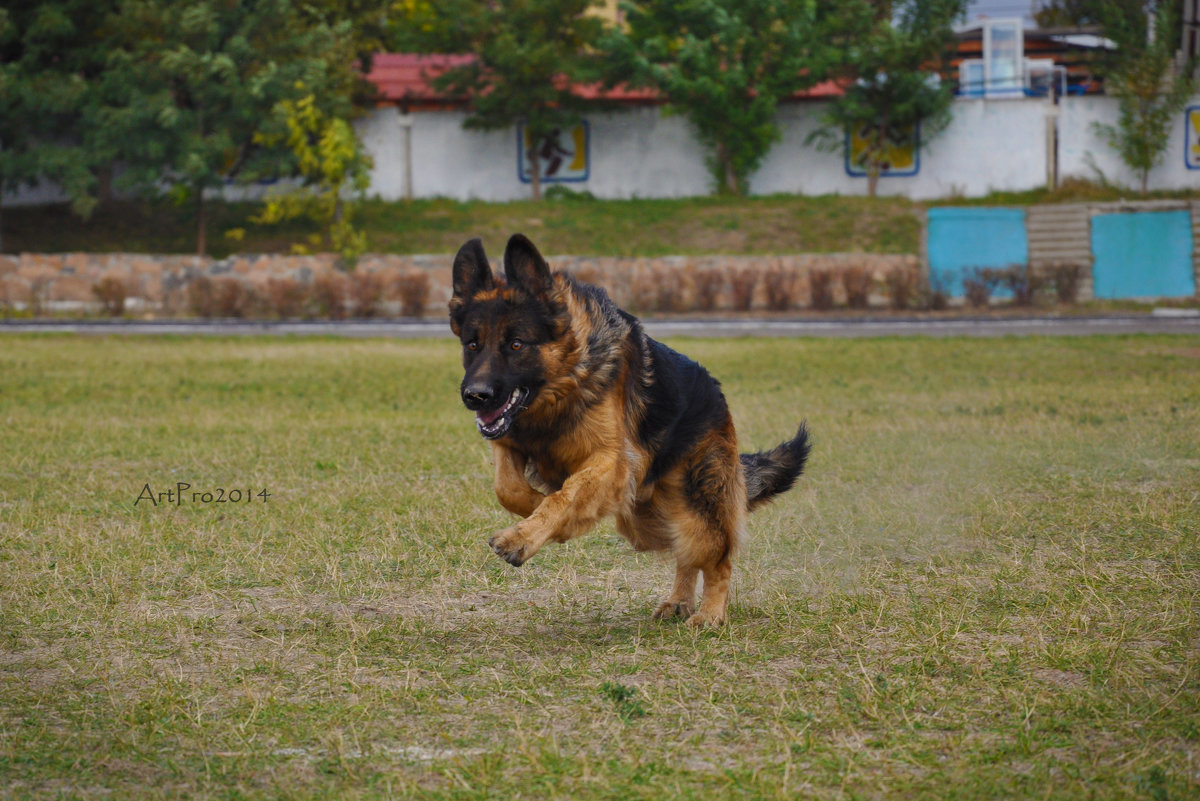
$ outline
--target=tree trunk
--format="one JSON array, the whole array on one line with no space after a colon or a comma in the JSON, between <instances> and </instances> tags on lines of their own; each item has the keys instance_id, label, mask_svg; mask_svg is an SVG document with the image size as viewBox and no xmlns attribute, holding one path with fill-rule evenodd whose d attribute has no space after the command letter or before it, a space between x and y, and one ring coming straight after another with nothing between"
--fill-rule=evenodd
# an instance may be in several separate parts
<instances>
[{"instance_id":1,"label":"tree trunk","mask_svg":"<svg viewBox=\"0 0 1200 801\"><path fill-rule=\"evenodd\" d=\"M112 166L107 166L98 170L97 175L98 184L97 191L97 199L100 204L108 203L112 198L113 170Z\"/></svg>"},{"instance_id":2,"label":"tree trunk","mask_svg":"<svg viewBox=\"0 0 1200 801\"><path fill-rule=\"evenodd\" d=\"M206 255L206 210L203 187L197 187L196 224L196 237L197 255L202 257Z\"/></svg>"},{"instance_id":3,"label":"tree trunk","mask_svg":"<svg viewBox=\"0 0 1200 801\"><path fill-rule=\"evenodd\" d=\"M541 184L540 161L538 154L538 147L539 143L535 136L531 136L532 145L529 151L532 201L541 201Z\"/></svg>"},{"instance_id":4,"label":"tree trunk","mask_svg":"<svg viewBox=\"0 0 1200 801\"><path fill-rule=\"evenodd\" d=\"M878 182L882 172L882 163L887 151L886 145L888 121L886 115L878 126L869 145L868 162L868 187L869 197L873 198L877 197Z\"/></svg>"},{"instance_id":5,"label":"tree trunk","mask_svg":"<svg viewBox=\"0 0 1200 801\"><path fill-rule=\"evenodd\" d=\"M717 179L719 183L718 191L730 193L734 195L740 195L739 182L728 147L724 142L717 142L716 147L716 161Z\"/></svg>"}]
</instances>

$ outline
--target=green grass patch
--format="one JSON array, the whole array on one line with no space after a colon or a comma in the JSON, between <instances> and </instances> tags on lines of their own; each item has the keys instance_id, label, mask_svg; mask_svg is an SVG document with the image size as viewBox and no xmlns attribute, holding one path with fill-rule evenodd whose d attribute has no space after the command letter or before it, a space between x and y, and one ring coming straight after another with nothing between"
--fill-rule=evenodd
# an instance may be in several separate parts
<instances>
[{"instance_id":1,"label":"green grass patch","mask_svg":"<svg viewBox=\"0 0 1200 801\"><path fill-rule=\"evenodd\" d=\"M857 252L916 253L919 246L919 206L905 199L885 198L772 196L741 199L720 197L638 200L598 200L562 195L539 203L523 201L505 203L461 202L441 199L400 202L369 201L363 204L358 218L373 252L412 254L455 252L468 237L483 236L486 242L503 243L512 232L526 232L546 254L610 256L641 256L715 254L778 254L808 252ZM119 252L191 253L195 248L193 210L164 203L111 203L103 205L86 221L61 206L4 209L3 247L10 252ZM277 226L257 226L248 220L259 208L252 204L210 204L209 253L220 257L233 252L286 252L293 242L301 242L313 230L298 222ZM225 237L223 232L244 227L246 235L239 242Z\"/></svg>"},{"instance_id":2,"label":"green grass patch","mask_svg":"<svg viewBox=\"0 0 1200 801\"><path fill-rule=\"evenodd\" d=\"M1055 189L1040 188L1019 192L995 192L980 198L947 198L920 203L902 197L816 196L777 195L742 198L718 196L669 199L599 200L585 194L552 189L545 201L465 202L441 198L393 202L369 199L360 205L357 219L368 238L368 250L380 253L418 254L453 253L468 237L481 236L487 242L503 242L514 232L526 233L548 254L633 257L721 254L771 255L775 254L853 252L916 254L920 249L921 210L930 205L1026 205L1044 203L1086 203L1138 199L1192 199L1196 193L1189 190L1151 192L1143 196L1118 185L1070 178ZM192 253L196 249L194 208L163 201L111 201L101 205L86 221L63 205L5 208L1 221L5 252L109 252ZM294 243L303 243L317 229L301 220L267 227L250 222L262 207L252 203L210 203L209 254L288 252ZM246 232L239 240L224 235L237 228Z\"/></svg>"},{"instance_id":3,"label":"green grass patch","mask_svg":"<svg viewBox=\"0 0 1200 801\"><path fill-rule=\"evenodd\" d=\"M936 340L745 339L672 341L722 379L745 449L772 446L807 417L816 441L809 473L794 490L754 516L735 570L730 625L713 633L649 619L674 570L662 557L633 553L608 524L515 570L490 553L486 536L509 522L492 494L488 449L457 400L458 350L452 341L5 336L0 357L0 796L7 798L842 798L1196 798L1200 787L1200 338L1183 336Z\"/></svg>"}]
</instances>

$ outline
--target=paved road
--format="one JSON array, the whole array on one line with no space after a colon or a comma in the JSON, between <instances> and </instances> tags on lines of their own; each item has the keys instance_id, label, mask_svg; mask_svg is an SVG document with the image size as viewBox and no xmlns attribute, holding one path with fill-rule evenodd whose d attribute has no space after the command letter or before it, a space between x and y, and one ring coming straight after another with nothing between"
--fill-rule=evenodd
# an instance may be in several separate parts
<instances>
[{"instance_id":1,"label":"paved road","mask_svg":"<svg viewBox=\"0 0 1200 801\"><path fill-rule=\"evenodd\" d=\"M650 335L661 338L676 336L722 337L754 336L831 337L919 336L943 337L948 336L993 337L1015 335L1052 335L1075 336L1101 334L1157 333L1200 334L1200 313L1193 310L1158 310L1150 314L1005 318L982 318L962 317L935 319L905 318L871 318L703 320L669 319L644 321ZM0 333L52 332L97 335L285 335L416 338L449 338L451 334L445 321L304 321L292 322L246 321L26 321L0 320Z\"/></svg>"}]
</instances>

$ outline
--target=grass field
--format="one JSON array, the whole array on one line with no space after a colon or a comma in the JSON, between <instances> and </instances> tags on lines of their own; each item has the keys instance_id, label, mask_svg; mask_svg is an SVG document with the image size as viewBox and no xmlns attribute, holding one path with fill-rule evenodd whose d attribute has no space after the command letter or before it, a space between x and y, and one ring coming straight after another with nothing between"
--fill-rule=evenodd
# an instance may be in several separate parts
<instances>
[{"instance_id":1,"label":"grass field","mask_svg":"<svg viewBox=\"0 0 1200 801\"><path fill-rule=\"evenodd\" d=\"M1036 203L1116 201L1132 197L1129 189L1069 178L1056 190L997 193L979 199L948 198L924 204L901 197L815 196L781 195L738 198L723 196L670 199L594 200L568 192L541 202L460 202L442 198L401 202L368 201L362 204L357 223L366 234L370 252L411 254L454 253L467 237L481 236L487 241L503 241L516 230L530 235L547 254L635 257L722 254L758 255L832 252L919 253L922 209L927 205L1027 205ZM107 202L85 221L62 206L5 208L0 218L3 252L120 252L191 253L195 251L194 209L161 200L154 202ZM285 252L316 229L297 222L276 226L258 226L249 219L261 209L254 203L210 204L209 255L222 257L234 252ZM1146 199L1189 198L1192 192L1151 192ZM227 238L226 231L243 229L244 239Z\"/></svg>"},{"instance_id":2,"label":"grass field","mask_svg":"<svg viewBox=\"0 0 1200 801\"><path fill-rule=\"evenodd\" d=\"M1185 799L1200 796L1200 338L1182 337L971 340L696 340L672 342L722 378L746 449L773 445L806 416L817 441L809 473L796 490L757 515L735 571L730 625L713 633L649 619L673 569L662 558L632 553L608 526L513 569L489 552L486 536L509 520L491 494L487 449L457 401L457 347L450 341L4 337L0 354L0 798L883 798ZM182 504L143 499L188 483ZM250 503L216 503L218 489L250 494Z\"/></svg>"},{"instance_id":3,"label":"grass field","mask_svg":"<svg viewBox=\"0 0 1200 801\"><path fill-rule=\"evenodd\" d=\"M765 254L842 251L900 253L917 253L920 224L917 205L905 199L885 198L775 196L758 198L704 198L600 201L575 199L499 203L463 202L441 199L395 202L364 202L356 222L367 235L369 251L385 253L454 253L466 238L480 235L487 241L502 241L518 230L536 239L546 253L609 256L644 256L709 254ZM195 252L195 222L190 208L161 203L114 203L101 207L85 222L63 207L5 208L3 245L5 251ZM278 226L257 226L248 219L260 209L252 204L214 204L209 232L210 254L220 256L235 252L285 252L313 229L297 222ZM223 232L242 228L246 234L240 241L225 237Z\"/></svg>"}]
</instances>

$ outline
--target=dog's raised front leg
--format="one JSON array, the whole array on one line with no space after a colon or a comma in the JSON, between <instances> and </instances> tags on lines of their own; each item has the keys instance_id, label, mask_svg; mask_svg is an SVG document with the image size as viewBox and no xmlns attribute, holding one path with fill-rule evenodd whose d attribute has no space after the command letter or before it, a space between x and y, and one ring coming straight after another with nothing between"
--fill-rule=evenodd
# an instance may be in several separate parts
<instances>
[{"instance_id":1,"label":"dog's raised front leg","mask_svg":"<svg viewBox=\"0 0 1200 801\"><path fill-rule=\"evenodd\" d=\"M538 507L546 496L531 487L525 475L526 457L498 443L493 443L493 454L495 465L494 487L500 503L510 512L527 519Z\"/></svg>"},{"instance_id":2,"label":"dog's raised front leg","mask_svg":"<svg viewBox=\"0 0 1200 801\"><path fill-rule=\"evenodd\" d=\"M489 542L494 551L513 566L520 566L549 541L564 542L591 529L601 518L615 510L625 486L628 468L625 462L612 453L593 456L576 472L567 478L561 489L547 496L526 519L494 535Z\"/></svg>"}]
</instances>

